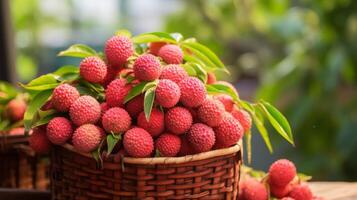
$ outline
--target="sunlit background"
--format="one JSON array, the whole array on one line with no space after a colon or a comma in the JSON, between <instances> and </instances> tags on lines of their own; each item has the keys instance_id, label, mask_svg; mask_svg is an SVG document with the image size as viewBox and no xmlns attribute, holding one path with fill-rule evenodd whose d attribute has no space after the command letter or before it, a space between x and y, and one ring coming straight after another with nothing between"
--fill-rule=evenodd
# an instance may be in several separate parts
<instances>
[{"instance_id":1,"label":"sunlit background","mask_svg":"<svg viewBox=\"0 0 357 200\"><path fill-rule=\"evenodd\" d=\"M294 1L282 0L271 1L261 0L185 0L106 0L102 1L90 0L10 0L10 11L16 49L16 81L26 82L37 76L51 71L65 64L80 62L76 59L56 57L57 52L74 43L85 43L100 51L106 39L113 35L116 30L126 28L134 34L153 31L181 32L185 37L194 37L210 47L221 57L232 73L230 77L220 76L231 81L239 88L240 97L250 100L263 98L277 105L287 116L292 125L297 147L292 147L271 131L271 137L275 147L274 154L270 154L256 131L253 138L253 167L266 170L268 165L276 158L287 157L296 162L300 171L312 175L315 180L357 180L357 84L357 1L349 0L298 0Z\"/></svg>"}]
</instances>

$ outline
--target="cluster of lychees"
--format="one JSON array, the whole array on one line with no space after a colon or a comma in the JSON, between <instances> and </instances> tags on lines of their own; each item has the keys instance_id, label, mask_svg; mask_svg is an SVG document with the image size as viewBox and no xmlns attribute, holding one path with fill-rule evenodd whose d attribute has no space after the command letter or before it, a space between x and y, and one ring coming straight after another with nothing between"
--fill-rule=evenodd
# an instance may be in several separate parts
<instances>
[{"instance_id":1,"label":"cluster of lychees","mask_svg":"<svg viewBox=\"0 0 357 200\"><path fill-rule=\"evenodd\" d=\"M270 196L277 198L281 200L322 200L322 198L316 197L314 196L306 182L301 181L297 175L297 171L295 165L290 160L282 159L275 162L271 165L267 176L261 182L255 179L250 177L245 178L240 184L240 188L239 199L246 200L268 200Z\"/></svg>"},{"instance_id":2,"label":"cluster of lychees","mask_svg":"<svg viewBox=\"0 0 357 200\"><path fill-rule=\"evenodd\" d=\"M164 157L184 156L232 146L236 144L251 126L251 119L249 114L236 106L231 97L225 94L207 95L205 84L211 84L216 82L214 74L209 73L207 83L203 82L197 78L189 75L182 66L183 62L183 50L177 45L161 42L150 43L148 49L140 55L135 52L133 43L129 37L122 35L112 36L106 43L104 51L105 59L95 56L87 57L81 61L79 68L80 77L91 83L102 84L105 89L105 101L100 100L88 95L80 95L75 82L69 83L63 83L56 87L47 106L65 115L53 118L46 126L34 128L30 141L32 147L39 152L45 152L51 144L60 145L71 142L76 150L85 153L95 151L108 134L122 138L121 147L127 156L136 157L150 157L158 154ZM144 92L128 100L126 98L135 87L144 82L155 82L155 94L153 106L149 116L144 110ZM226 82L220 82L235 90L233 86ZM131 81L126 77L132 76Z\"/></svg>"}]
</instances>

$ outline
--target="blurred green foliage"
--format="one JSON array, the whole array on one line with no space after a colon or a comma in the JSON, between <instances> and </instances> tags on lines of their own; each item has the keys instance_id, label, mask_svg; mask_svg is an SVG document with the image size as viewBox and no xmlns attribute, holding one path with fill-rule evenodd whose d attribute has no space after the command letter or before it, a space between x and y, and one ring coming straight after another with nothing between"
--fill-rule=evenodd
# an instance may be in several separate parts
<instances>
[{"instance_id":1,"label":"blurred green foliage","mask_svg":"<svg viewBox=\"0 0 357 200\"><path fill-rule=\"evenodd\" d=\"M202 0L190 1L186 0L183 10L167 18L166 31L173 32L181 32L185 37L190 36L195 37L213 49L220 55L233 72L232 79L251 77L256 78L259 84L256 94L256 98L277 103L284 110L292 124L294 133L296 138L297 148L285 153L292 159L297 162L300 170L313 175L315 179L352 180L357 180L357 161L354 157L357 153L357 18L357 1L349 0L299 0L295 1L279 0L272 1L256 0L223 0L219 1L209 0Z\"/></svg>"}]
</instances>

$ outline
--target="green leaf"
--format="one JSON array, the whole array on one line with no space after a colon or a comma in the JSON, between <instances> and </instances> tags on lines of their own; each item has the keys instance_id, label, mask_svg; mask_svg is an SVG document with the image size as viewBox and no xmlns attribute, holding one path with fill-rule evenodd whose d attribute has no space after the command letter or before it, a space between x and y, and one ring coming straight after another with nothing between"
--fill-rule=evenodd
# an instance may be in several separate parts
<instances>
[{"instance_id":1,"label":"green leaf","mask_svg":"<svg viewBox=\"0 0 357 200\"><path fill-rule=\"evenodd\" d=\"M200 51L196 49L191 47L190 45L186 44L182 44L181 47L188 49L193 53L193 56L201 60L205 65L206 66L210 68L216 68L216 65L204 54Z\"/></svg>"},{"instance_id":2,"label":"green leaf","mask_svg":"<svg viewBox=\"0 0 357 200\"><path fill-rule=\"evenodd\" d=\"M5 119L4 120L0 120L0 131L8 130L7 129L7 128L11 123L9 120Z\"/></svg>"},{"instance_id":3,"label":"green leaf","mask_svg":"<svg viewBox=\"0 0 357 200\"><path fill-rule=\"evenodd\" d=\"M124 104L131 100L132 99L139 95L143 92L143 88L147 85L147 82L142 82L133 87L125 98L124 100Z\"/></svg>"},{"instance_id":4,"label":"green leaf","mask_svg":"<svg viewBox=\"0 0 357 200\"><path fill-rule=\"evenodd\" d=\"M312 179L312 176L307 175L302 173L298 173L297 175L300 181L306 182Z\"/></svg>"},{"instance_id":5,"label":"green leaf","mask_svg":"<svg viewBox=\"0 0 357 200\"><path fill-rule=\"evenodd\" d=\"M252 149L251 146L252 148L251 142L252 138L251 136L251 132L250 130L246 132L244 136L245 138L245 142L247 147L247 151L248 163L251 164L252 153Z\"/></svg>"},{"instance_id":6,"label":"green leaf","mask_svg":"<svg viewBox=\"0 0 357 200\"><path fill-rule=\"evenodd\" d=\"M46 90L39 92L29 103L29 104L24 115L24 126L27 133L31 128L33 120L35 115L40 109L47 101L52 94L52 90Z\"/></svg>"},{"instance_id":7,"label":"green leaf","mask_svg":"<svg viewBox=\"0 0 357 200\"><path fill-rule=\"evenodd\" d=\"M196 76L197 77L204 83L208 82L207 81L207 75L206 71L202 68L202 66L196 63L190 63L188 64L192 66L191 67L195 70Z\"/></svg>"},{"instance_id":8,"label":"green leaf","mask_svg":"<svg viewBox=\"0 0 357 200\"><path fill-rule=\"evenodd\" d=\"M102 168L103 166L103 161L101 153L101 149L103 145L104 140L102 140L97 149L92 152L91 151L92 157L96 160L97 166L98 168Z\"/></svg>"},{"instance_id":9,"label":"green leaf","mask_svg":"<svg viewBox=\"0 0 357 200\"><path fill-rule=\"evenodd\" d=\"M258 105L261 109L264 112L262 112L268 119L272 125L280 135L290 143L293 145L294 145L293 137L289 123L285 117L274 107L270 104L266 102L262 101L259 102Z\"/></svg>"},{"instance_id":10,"label":"green leaf","mask_svg":"<svg viewBox=\"0 0 357 200\"><path fill-rule=\"evenodd\" d=\"M161 157L161 154L159 150L157 148L155 151L155 156L153 157Z\"/></svg>"},{"instance_id":11,"label":"green leaf","mask_svg":"<svg viewBox=\"0 0 357 200\"><path fill-rule=\"evenodd\" d=\"M52 73L59 76L62 76L66 74L78 74L79 72L79 67L72 65L66 65L64 66L63 66L58 69L54 72Z\"/></svg>"},{"instance_id":12,"label":"green leaf","mask_svg":"<svg viewBox=\"0 0 357 200\"><path fill-rule=\"evenodd\" d=\"M59 85L61 83L55 83L51 84L46 84L42 85L32 86L20 85L27 90L36 91L41 91L51 89L53 89Z\"/></svg>"},{"instance_id":13,"label":"green leaf","mask_svg":"<svg viewBox=\"0 0 357 200\"><path fill-rule=\"evenodd\" d=\"M175 38L173 38L170 34L162 32L152 32L150 33L146 33L138 35L133 37L132 40L135 43L142 43L159 42L163 42L174 43L175 45L176 41Z\"/></svg>"},{"instance_id":14,"label":"green leaf","mask_svg":"<svg viewBox=\"0 0 357 200\"><path fill-rule=\"evenodd\" d=\"M207 92L210 93L215 94L219 93L223 93L228 95L232 97L234 101L238 102L240 101L239 97L236 92L235 90L234 90L230 87L226 85L218 83L216 83L212 84L206 85Z\"/></svg>"},{"instance_id":15,"label":"green leaf","mask_svg":"<svg viewBox=\"0 0 357 200\"><path fill-rule=\"evenodd\" d=\"M105 155L109 156L113 150L115 146L121 139L121 134L117 135L112 134L108 134L106 140L107 138L107 154Z\"/></svg>"},{"instance_id":16,"label":"green leaf","mask_svg":"<svg viewBox=\"0 0 357 200\"><path fill-rule=\"evenodd\" d=\"M41 113L43 114L40 114L40 119L37 121L33 123L32 128L35 127L37 127L43 125L48 124L49 121L54 118L60 116L60 113L58 113L54 110L50 110L46 111Z\"/></svg>"},{"instance_id":17,"label":"green leaf","mask_svg":"<svg viewBox=\"0 0 357 200\"><path fill-rule=\"evenodd\" d=\"M58 83L58 79L57 81L58 76L53 74L45 74L47 75L43 75L37 78L32 80L32 81L25 85L25 88L28 87L38 86L45 85L53 84Z\"/></svg>"},{"instance_id":18,"label":"green leaf","mask_svg":"<svg viewBox=\"0 0 357 200\"><path fill-rule=\"evenodd\" d=\"M63 51L59 52L58 56L63 56L76 57L83 58L91 56L96 56L98 55L96 51L90 47L86 45L80 44L76 44L69 47L69 48Z\"/></svg>"},{"instance_id":19,"label":"green leaf","mask_svg":"<svg viewBox=\"0 0 357 200\"><path fill-rule=\"evenodd\" d=\"M130 38L132 35L130 31L126 29L121 29L117 31L116 31L115 35L122 35Z\"/></svg>"},{"instance_id":20,"label":"green leaf","mask_svg":"<svg viewBox=\"0 0 357 200\"><path fill-rule=\"evenodd\" d=\"M238 104L244 109L248 111L250 113L254 113L254 107L248 102L243 100L239 100Z\"/></svg>"},{"instance_id":21,"label":"green leaf","mask_svg":"<svg viewBox=\"0 0 357 200\"><path fill-rule=\"evenodd\" d=\"M14 98L18 95L18 92L16 88L12 85L6 82L2 81L0 81L0 93L1 91L0 99L3 104L7 103L10 100Z\"/></svg>"},{"instance_id":22,"label":"green leaf","mask_svg":"<svg viewBox=\"0 0 357 200\"><path fill-rule=\"evenodd\" d=\"M157 88L152 88L148 89L145 93L144 100L144 111L146 119L148 122L150 119L151 113L155 98L155 89Z\"/></svg>"},{"instance_id":23,"label":"green leaf","mask_svg":"<svg viewBox=\"0 0 357 200\"><path fill-rule=\"evenodd\" d=\"M196 76L196 71L193 67L190 62L186 62L186 63L182 65L182 66L188 74L190 76Z\"/></svg>"},{"instance_id":24,"label":"green leaf","mask_svg":"<svg viewBox=\"0 0 357 200\"><path fill-rule=\"evenodd\" d=\"M178 42L182 41L184 37L183 36L181 33L171 33L170 35Z\"/></svg>"},{"instance_id":25,"label":"green leaf","mask_svg":"<svg viewBox=\"0 0 357 200\"><path fill-rule=\"evenodd\" d=\"M263 122L257 117L256 112L259 112L258 108L257 110L256 108L254 113L251 113L251 115L253 119L254 123L262 137L270 153L274 152L273 151L273 150L270 140L268 132L265 127Z\"/></svg>"},{"instance_id":26,"label":"green leaf","mask_svg":"<svg viewBox=\"0 0 357 200\"><path fill-rule=\"evenodd\" d=\"M155 81L148 82L142 90L142 92L144 92L151 88L156 88L159 82L158 80L153 80Z\"/></svg>"}]
</instances>

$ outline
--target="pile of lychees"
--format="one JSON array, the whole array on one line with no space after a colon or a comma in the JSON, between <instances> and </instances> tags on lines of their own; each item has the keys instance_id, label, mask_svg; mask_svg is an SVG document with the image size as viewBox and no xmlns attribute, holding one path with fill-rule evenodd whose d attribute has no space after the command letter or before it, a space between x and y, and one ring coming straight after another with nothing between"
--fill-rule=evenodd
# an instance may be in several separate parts
<instances>
[{"instance_id":1,"label":"pile of lychees","mask_svg":"<svg viewBox=\"0 0 357 200\"><path fill-rule=\"evenodd\" d=\"M141 158L157 156L166 157L184 156L234 146L251 127L251 119L249 114L234 103L232 97L226 94L220 94L208 95L206 88L206 84L220 83L229 87L238 94L232 85L223 81L216 81L214 73L208 73L206 82L194 76L189 76L188 72L182 67L184 63L184 54L181 46L164 42L150 42L144 52L137 52L130 37L123 35L116 35L105 42L104 56L88 56L81 61L79 67L79 78L91 84L101 85L105 90L103 99L95 95L81 94L77 86L78 81L64 81L56 87L48 101L42 110L55 110L59 115L51 119L47 124L34 128L30 141L32 148L39 152L46 152L52 144L59 145L72 144L77 151L85 153L93 152L103 145L111 146L108 151L124 152L125 156Z\"/></svg>"},{"instance_id":2,"label":"pile of lychees","mask_svg":"<svg viewBox=\"0 0 357 200\"><path fill-rule=\"evenodd\" d=\"M275 162L270 166L269 171L264 177L259 180L248 175L246 175L240 185L239 200L267 200L273 197L282 200L323 200L321 198L314 196L307 183L300 179L297 173L295 165L290 160L282 159Z\"/></svg>"}]
</instances>

